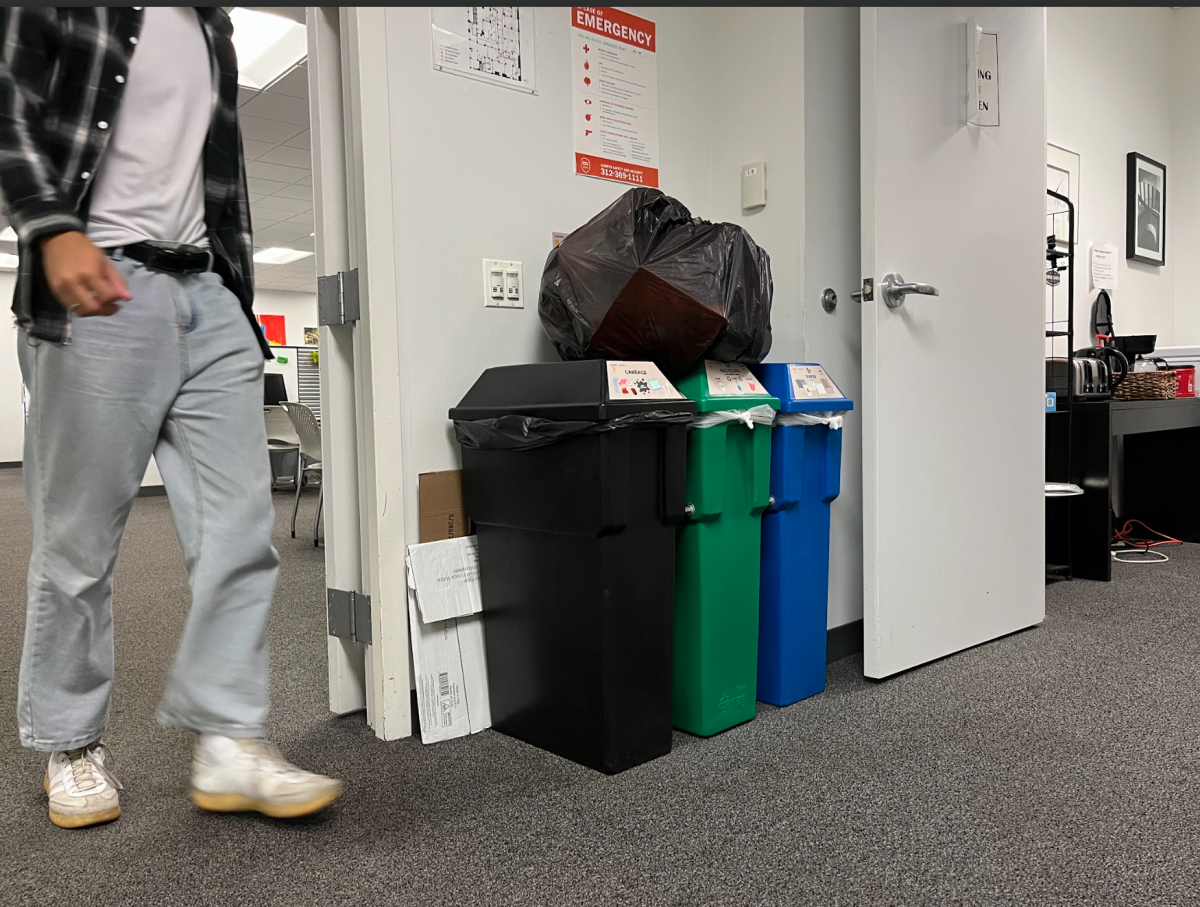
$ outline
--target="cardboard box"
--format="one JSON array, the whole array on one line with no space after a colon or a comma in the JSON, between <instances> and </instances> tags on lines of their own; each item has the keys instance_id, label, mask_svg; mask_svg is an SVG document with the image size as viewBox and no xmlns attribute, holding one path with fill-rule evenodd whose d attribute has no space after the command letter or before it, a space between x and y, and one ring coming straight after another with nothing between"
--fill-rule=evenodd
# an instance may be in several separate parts
<instances>
[{"instance_id":1,"label":"cardboard box","mask_svg":"<svg viewBox=\"0 0 1200 907\"><path fill-rule=\"evenodd\" d=\"M419 539L420 543L463 537L470 533L470 523L463 502L461 469L419 474Z\"/></svg>"},{"instance_id":2,"label":"cardboard box","mask_svg":"<svg viewBox=\"0 0 1200 907\"><path fill-rule=\"evenodd\" d=\"M475 733L491 726L482 617L478 614L480 602L476 538L470 537L411 546L406 559L411 642L422 742L427 744ZM448 619L428 621L429 615L459 614Z\"/></svg>"}]
</instances>

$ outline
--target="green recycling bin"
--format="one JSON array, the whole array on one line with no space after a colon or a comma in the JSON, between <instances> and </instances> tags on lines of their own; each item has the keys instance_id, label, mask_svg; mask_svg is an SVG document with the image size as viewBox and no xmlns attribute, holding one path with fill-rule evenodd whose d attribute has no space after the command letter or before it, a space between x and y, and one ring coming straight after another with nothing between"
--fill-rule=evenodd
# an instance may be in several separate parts
<instances>
[{"instance_id":1,"label":"green recycling bin","mask_svg":"<svg viewBox=\"0 0 1200 907\"><path fill-rule=\"evenodd\" d=\"M755 718L758 639L761 519L769 504L771 425L780 403L743 364L706 361L675 384L681 392L697 403L697 419L688 435L686 491L687 516L677 532L673 688L673 723L676 728L701 736L710 736Z\"/></svg>"}]
</instances>

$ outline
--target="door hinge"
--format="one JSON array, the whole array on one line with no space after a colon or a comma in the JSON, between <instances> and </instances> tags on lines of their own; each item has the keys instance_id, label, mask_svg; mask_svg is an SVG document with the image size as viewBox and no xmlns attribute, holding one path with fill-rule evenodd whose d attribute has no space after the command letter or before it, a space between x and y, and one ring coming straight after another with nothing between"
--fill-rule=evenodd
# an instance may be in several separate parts
<instances>
[{"instance_id":1,"label":"door hinge","mask_svg":"<svg viewBox=\"0 0 1200 907\"><path fill-rule=\"evenodd\" d=\"M329 588L327 592L328 602L328 633L339 638L362 643L372 642L371 627L371 599L369 595L352 591L347 591Z\"/></svg>"},{"instance_id":2,"label":"door hinge","mask_svg":"<svg viewBox=\"0 0 1200 907\"><path fill-rule=\"evenodd\" d=\"M318 278L318 308L320 325L340 325L360 321L360 304L358 270L354 269Z\"/></svg>"}]
</instances>

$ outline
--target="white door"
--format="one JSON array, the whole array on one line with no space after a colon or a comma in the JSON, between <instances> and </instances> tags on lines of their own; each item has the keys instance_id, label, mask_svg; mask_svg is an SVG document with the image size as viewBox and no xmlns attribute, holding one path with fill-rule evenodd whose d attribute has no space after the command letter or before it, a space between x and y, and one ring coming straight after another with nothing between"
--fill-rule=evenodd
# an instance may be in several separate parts
<instances>
[{"instance_id":1,"label":"white door","mask_svg":"<svg viewBox=\"0 0 1200 907\"><path fill-rule=\"evenodd\" d=\"M1045 20L1042 8L863 8L861 22L862 269L873 282L873 300L863 300L864 640L866 676L881 678L1039 623L1044 618L1043 283L1044 276ZM967 22L972 15L982 30L999 35L1000 125L993 129L967 125ZM885 304L884 283L889 273L937 288L939 296L907 294L897 309Z\"/></svg>"}]
</instances>

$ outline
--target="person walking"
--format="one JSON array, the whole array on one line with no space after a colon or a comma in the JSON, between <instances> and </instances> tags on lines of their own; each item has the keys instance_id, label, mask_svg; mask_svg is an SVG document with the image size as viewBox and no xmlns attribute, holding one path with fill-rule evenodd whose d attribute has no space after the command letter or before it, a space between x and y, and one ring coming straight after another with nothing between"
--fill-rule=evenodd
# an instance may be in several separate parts
<instances>
[{"instance_id":1,"label":"person walking","mask_svg":"<svg viewBox=\"0 0 1200 907\"><path fill-rule=\"evenodd\" d=\"M274 515L262 403L263 361L271 356L253 315L252 235L237 105L237 66L230 19L222 8L0 8L0 189L18 239L20 261L14 303L21 370L30 395L23 468L33 527L26 624L19 679L18 714L21 743L50 754L44 781L52 823L79 828L119 817L119 788L105 734L113 683L112 575L121 535L152 454L163 477L189 574L193 603L157 716L161 724L197 730L190 798L200 808L218 811L253 810L282 818L321 810L341 794L340 782L293 767L262 737L268 702L265 627L279 560L271 543Z\"/></svg>"}]
</instances>

